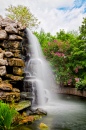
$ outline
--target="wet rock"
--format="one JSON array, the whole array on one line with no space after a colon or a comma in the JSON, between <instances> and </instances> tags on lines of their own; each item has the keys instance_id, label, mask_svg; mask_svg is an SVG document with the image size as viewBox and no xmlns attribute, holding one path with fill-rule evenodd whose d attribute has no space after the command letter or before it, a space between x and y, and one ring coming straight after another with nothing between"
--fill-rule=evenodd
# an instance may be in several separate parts
<instances>
[{"instance_id":1,"label":"wet rock","mask_svg":"<svg viewBox=\"0 0 86 130\"><path fill-rule=\"evenodd\" d=\"M10 49L11 52L13 52L15 58L21 58L21 50L12 50Z\"/></svg>"},{"instance_id":2,"label":"wet rock","mask_svg":"<svg viewBox=\"0 0 86 130\"><path fill-rule=\"evenodd\" d=\"M6 49L4 50L9 51L13 53L14 54L14 58L15 57L21 58L21 53L22 49L21 51L21 45L19 44L22 44L18 41L9 41L9 42L5 40L2 42L0 42L0 47Z\"/></svg>"},{"instance_id":3,"label":"wet rock","mask_svg":"<svg viewBox=\"0 0 86 130\"><path fill-rule=\"evenodd\" d=\"M4 51L4 49L3 51L0 47L0 53L3 53Z\"/></svg>"},{"instance_id":4,"label":"wet rock","mask_svg":"<svg viewBox=\"0 0 86 130\"><path fill-rule=\"evenodd\" d=\"M23 75L24 71L22 67L21 68L19 67L13 67L13 74L21 76Z\"/></svg>"},{"instance_id":5,"label":"wet rock","mask_svg":"<svg viewBox=\"0 0 86 130\"><path fill-rule=\"evenodd\" d=\"M10 49L9 48L14 50L17 49L21 49L20 46L21 42L17 41L4 41L4 42L0 44L0 45L6 49Z\"/></svg>"},{"instance_id":6,"label":"wet rock","mask_svg":"<svg viewBox=\"0 0 86 130\"><path fill-rule=\"evenodd\" d=\"M13 35L9 35L9 40L20 40L21 42L22 38L22 37L14 34Z\"/></svg>"},{"instance_id":7,"label":"wet rock","mask_svg":"<svg viewBox=\"0 0 86 130\"><path fill-rule=\"evenodd\" d=\"M18 31L17 28L13 28L15 27L11 25L13 24L10 25L5 27L5 30L6 32L15 34L19 32Z\"/></svg>"},{"instance_id":8,"label":"wet rock","mask_svg":"<svg viewBox=\"0 0 86 130\"><path fill-rule=\"evenodd\" d=\"M18 41L9 41L8 45L9 45L10 48L16 49L20 49L20 44L22 44Z\"/></svg>"},{"instance_id":9,"label":"wet rock","mask_svg":"<svg viewBox=\"0 0 86 130\"><path fill-rule=\"evenodd\" d=\"M6 92L2 91L1 93L0 91L0 100L4 100L5 101L10 102L14 101L15 102L20 100L20 93L14 92Z\"/></svg>"},{"instance_id":10,"label":"wet rock","mask_svg":"<svg viewBox=\"0 0 86 130\"><path fill-rule=\"evenodd\" d=\"M19 103L15 103L14 106L14 108L18 111L24 110L25 109L31 106L31 103L28 99L27 101L23 100L25 101L20 101Z\"/></svg>"},{"instance_id":11,"label":"wet rock","mask_svg":"<svg viewBox=\"0 0 86 130\"><path fill-rule=\"evenodd\" d=\"M4 30L0 30L0 40L8 39L7 38L7 32Z\"/></svg>"},{"instance_id":12,"label":"wet rock","mask_svg":"<svg viewBox=\"0 0 86 130\"><path fill-rule=\"evenodd\" d=\"M11 74L6 74L6 78L10 79L14 81L19 81L23 80L24 77L16 76L15 76Z\"/></svg>"},{"instance_id":13,"label":"wet rock","mask_svg":"<svg viewBox=\"0 0 86 130\"><path fill-rule=\"evenodd\" d=\"M0 40L0 50L1 50L1 48L5 49L7 46L7 41L5 40L1 41L3 40ZM0 52L1 52L1 51L0 51Z\"/></svg>"},{"instance_id":14,"label":"wet rock","mask_svg":"<svg viewBox=\"0 0 86 130\"><path fill-rule=\"evenodd\" d=\"M0 66L0 76L4 76L6 73L6 66Z\"/></svg>"},{"instance_id":15,"label":"wet rock","mask_svg":"<svg viewBox=\"0 0 86 130\"><path fill-rule=\"evenodd\" d=\"M21 59L15 58L11 58L9 59L8 60L8 65L11 66L17 66L24 67L24 65L25 65L23 60Z\"/></svg>"},{"instance_id":16,"label":"wet rock","mask_svg":"<svg viewBox=\"0 0 86 130\"><path fill-rule=\"evenodd\" d=\"M18 31L19 29L18 33L21 37L25 37L24 36L23 30L22 32L19 28Z\"/></svg>"},{"instance_id":17,"label":"wet rock","mask_svg":"<svg viewBox=\"0 0 86 130\"><path fill-rule=\"evenodd\" d=\"M31 101L32 99L33 101L34 95L32 92L22 92L20 93L21 99L27 99Z\"/></svg>"},{"instance_id":18,"label":"wet rock","mask_svg":"<svg viewBox=\"0 0 86 130\"><path fill-rule=\"evenodd\" d=\"M19 125L20 124L32 123L35 119L34 116L26 116L24 117L23 118L23 119L19 121Z\"/></svg>"},{"instance_id":19,"label":"wet rock","mask_svg":"<svg viewBox=\"0 0 86 130\"><path fill-rule=\"evenodd\" d=\"M4 27L5 27L10 24L9 21L11 21L7 18L3 19L1 21L1 26Z\"/></svg>"},{"instance_id":20,"label":"wet rock","mask_svg":"<svg viewBox=\"0 0 86 130\"><path fill-rule=\"evenodd\" d=\"M0 59L3 59L4 54L2 53L0 53Z\"/></svg>"},{"instance_id":21,"label":"wet rock","mask_svg":"<svg viewBox=\"0 0 86 130\"><path fill-rule=\"evenodd\" d=\"M0 76L0 84L2 82L2 78Z\"/></svg>"},{"instance_id":22,"label":"wet rock","mask_svg":"<svg viewBox=\"0 0 86 130\"><path fill-rule=\"evenodd\" d=\"M20 90L18 88L14 88L13 87L12 92L16 92L20 93Z\"/></svg>"},{"instance_id":23,"label":"wet rock","mask_svg":"<svg viewBox=\"0 0 86 130\"><path fill-rule=\"evenodd\" d=\"M11 91L12 89L12 85L8 83L2 82L0 84L0 89L6 91Z\"/></svg>"},{"instance_id":24,"label":"wet rock","mask_svg":"<svg viewBox=\"0 0 86 130\"><path fill-rule=\"evenodd\" d=\"M10 20L12 19L5 17L7 18L2 19L1 24L2 28L5 28L7 26L12 26L16 28L17 27L17 23L14 22L16 21Z\"/></svg>"},{"instance_id":25,"label":"wet rock","mask_svg":"<svg viewBox=\"0 0 86 130\"><path fill-rule=\"evenodd\" d=\"M18 30L20 31L22 31L27 27L23 26L22 25L22 24L18 22L17 24L18 26Z\"/></svg>"},{"instance_id":26,"label":"wet rock","mask_svg":"<svg viewBox=\"0 0 86 130\"><path fill-rule=\"evenodd\" d=\"M5 52L4 53L5 57L9 57L7 58L12 57L13 57L13 53L9 51Z\"/></svg>"},{"instance_id":27,"label":"wet rock","mask_svg":"<svg viewBox=\"0 0 86 130\"><path fill-rule=\"evenodd\" d=\"M34 115L36 115L34 114L39 115L47 115L47 112L40 108L35 109L37 110L32 110L31 108L31 113L29 114Z\"/></svg>"},{"instance_id":28,"label":"wet rock","mask_svg":"<svg viewBox=\"0 0 86 130\"><path fill-rule=\"evenodd\" d=\"M8 64L7 60L1 59L0 60L0 64L1 66L8 65Z\"/></svg>"},{"instance_id":29,"label":"wet rock","mask_svg":"<svg viewBox=\"0 0 86 130\"><path fill-rule=\"evenodd\" d=\"M39 128L42 129L48 128L48 126L46 124L42 123L40 123Z\"/></svg>"}]
</instances>

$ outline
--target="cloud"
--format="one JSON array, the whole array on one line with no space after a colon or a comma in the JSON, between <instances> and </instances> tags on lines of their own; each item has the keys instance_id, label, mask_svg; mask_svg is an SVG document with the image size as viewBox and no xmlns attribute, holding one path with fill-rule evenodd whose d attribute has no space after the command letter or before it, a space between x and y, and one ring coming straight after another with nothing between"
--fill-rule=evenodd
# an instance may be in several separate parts
<instances>
[{"instance_id":1,"label":"cloud","mask_svg":"<svg viewBox=\"0 0 86 130\"><path fill-rule=\"evenodd\" d=\"M42 28L43 28L45 32L52 32L50 33L54 34L61 29L63 29L67 31L75 30L79 30L78 29L82 22L83 17L86 17L86 0L5 0L7 1L3 0L0 0L0 14L5 14L5 8L6 8L10 5L24 5L29 7L31 12L36 16L41 23L38 29L38 31Z\"/></svg>"},{"instance_id":2,"label":"cloud","mask_svg":"<svg viewBox=\"0 0 86 130\"><path fill-rule=\"evenodd\" d=\"M38 4L40 4L41 6L41 4L48 8L54 8L63 7L61 6L66 7L71 6L73 4L74 0L37 0Z\"/></svg>"},{"instance_id":3,"label":"cloud","mask_svg":"<svg viewBox=\"0 0 86 130\"><path fill-rule=\"evenodd\" d=\"M80 9L75 9L74 7L74 9L70 11L71 10L66 11L66 12L55 9L52 9L52 10L48 12L48 10L44 10L46 11L42 14L41 21L41 25L40 25L46 32L50 31L48 32L52 32L52 34L56 34L54 33L58 31L61 29L63 29L67 31L76 30L78 30L79 26L81 25L82 19L85 15L81 13L83 9L82 8ZM41 13L40 14L41 16Z\"/></svg>"}]
</instances>

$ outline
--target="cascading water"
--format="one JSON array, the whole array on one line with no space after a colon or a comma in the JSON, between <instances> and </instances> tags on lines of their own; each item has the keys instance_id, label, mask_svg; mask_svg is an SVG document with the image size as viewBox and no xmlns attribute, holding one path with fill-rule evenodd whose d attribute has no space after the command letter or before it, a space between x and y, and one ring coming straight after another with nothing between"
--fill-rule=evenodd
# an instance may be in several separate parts
<instances>
[{"instance_id":1,"label":"cascading water","mask_svg":"<svg viewBox=\"0 0 86 130\"><path fill-rule=\"evenodd\" d=\"M53 95L52 92L54 87L55 89L56 83L55 85L54 77L51 70L50 66L49 66L47 61L45 59L41 50L40 44L39 43L37 39L31 32L28 28L26 31L27 33L28 43L29 49L27 54L31 57L30 58L26 63L25 72L26 76L24 82L28 84L30 84L31 82L32 88L32 92L34 96L33 101L33 103L35 103L39 105L45 105L43 104L47 103L53 99ZM27 86L28 88L28 85Z\"/></svg>"}]
</instances>

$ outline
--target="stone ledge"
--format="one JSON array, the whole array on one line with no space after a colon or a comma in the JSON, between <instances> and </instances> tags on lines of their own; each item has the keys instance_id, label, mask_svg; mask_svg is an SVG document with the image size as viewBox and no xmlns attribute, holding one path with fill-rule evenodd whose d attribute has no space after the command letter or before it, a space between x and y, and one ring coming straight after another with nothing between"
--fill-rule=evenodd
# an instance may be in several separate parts
<instances>
[{"instance_id":1,"label":"stone ledge","mask_svg":"<svg viewBox=\"0 0 86 130\"><path fill-rule=\"evenodd\" d=\"M31 106L31 103L28 99L27 101L23 100L25 101L20 101L19 103L15 103L14 106L14 108L18 111L24 110L25 109Z\"/></svg>"},{"instance_id":2,"label":"stone ledge","mask_svg":"<svg viewBox=\"0 0 86 130\"><path fill-rule=\"evenodd\" d=\"M79 96L86 97L86 91L81 91L76 89L76 88L64 87L66 88L62 87L59 87L57 91L57 93L63 94L67 94Z\"/></svg>"}]
</instances>

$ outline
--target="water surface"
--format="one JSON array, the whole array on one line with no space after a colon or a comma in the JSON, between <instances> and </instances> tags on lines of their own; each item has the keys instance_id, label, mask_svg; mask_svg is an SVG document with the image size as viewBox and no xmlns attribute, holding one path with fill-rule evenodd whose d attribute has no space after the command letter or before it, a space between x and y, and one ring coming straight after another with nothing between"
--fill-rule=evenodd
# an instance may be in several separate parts
<instances>
[{"instance_id":1,"label":"water surface","mask_svg":"<svg viewBox=\"0 0 86 130\"><path fill-rule=\"evenodd\" d=\"M42 122L48 125L49 128L46 130L86 130L86 98L76 97L77 96L64 95L60 95L58 96L56 101L51 103L43 108L44 109L48 112L48 115L43 117L41 120L36 121L31 125L27 125L22 127L22 129L20 126L20 129L19 128L17 129L16 127L16 130L34 130L39 130L39 124Z\"/></svg>"}]
</instances>

